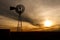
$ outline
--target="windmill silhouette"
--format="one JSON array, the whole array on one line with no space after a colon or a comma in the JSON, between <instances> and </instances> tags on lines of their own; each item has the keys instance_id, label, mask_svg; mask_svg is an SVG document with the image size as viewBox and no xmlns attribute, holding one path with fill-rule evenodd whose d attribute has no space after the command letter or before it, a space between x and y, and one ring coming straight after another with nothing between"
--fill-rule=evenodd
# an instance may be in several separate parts
<instances>
[{"instance_id":1,"label":"windmill silhouette","mask_svg":"<svg viewBox=\"0 0 60 40\"><path fill-rule=\"evenodd\" d=\"M17 32L23 31L22 30L22 22L21 14L24 12L25 8L24 6L20 4L21 5L18 5L15 7L10 6L10 10L15 10L17 14L18 13L19 14L18 17L18 21ZM21 27L19 27L19 21L21 20ZM21 18L21 19L20 19L20 18Z\"/></svg>"}]
</instances>

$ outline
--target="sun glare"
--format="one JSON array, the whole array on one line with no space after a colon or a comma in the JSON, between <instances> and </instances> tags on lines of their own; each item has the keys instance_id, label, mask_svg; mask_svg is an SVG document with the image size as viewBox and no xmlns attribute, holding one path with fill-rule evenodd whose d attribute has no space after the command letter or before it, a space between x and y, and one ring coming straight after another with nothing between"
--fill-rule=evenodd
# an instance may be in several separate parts
<instances>
[{"instance_id":1,"label":"sun glare","mask_svg":"<svg viewBox=\"0 0 60 40\"><path fill-rule=\"evenodd\" d=\"M51 27L53 25L52 21L48 20L44 21L44 26L47 27Z\"/></svg>"}]
</instances>

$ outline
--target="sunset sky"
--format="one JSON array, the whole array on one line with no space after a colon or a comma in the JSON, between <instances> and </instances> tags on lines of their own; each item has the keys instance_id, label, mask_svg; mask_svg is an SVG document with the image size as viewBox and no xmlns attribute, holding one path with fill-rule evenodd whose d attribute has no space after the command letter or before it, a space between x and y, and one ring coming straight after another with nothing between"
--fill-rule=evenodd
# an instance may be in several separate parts
<instances>
[{"instance_id":1,"label":"sunset sky","mask_svg":"<svg viewBox=\"0 0 60 40\"><path fill-rule=\"evenodd\" d=\"M48 19L52 21L56 24L60 24L60 0L0 0L0 27L5 27L3 28L7 27L8 28L13 27L17 27L18 19L17 21L18 17L17 19L18 15L15 11L11 11L10 8L10 6L14 6L15 7L19 4L21 4L25 6L25 10L23 14L21 15L23 20L24 20L26 21L22 21L22 25L23 27L21 28L25 29L23 28L28 28L25 30L33 29L34 28L38 28L38 26L33 25L36 24L42 24L43 21Z\"/></svg>"}]
</instances>

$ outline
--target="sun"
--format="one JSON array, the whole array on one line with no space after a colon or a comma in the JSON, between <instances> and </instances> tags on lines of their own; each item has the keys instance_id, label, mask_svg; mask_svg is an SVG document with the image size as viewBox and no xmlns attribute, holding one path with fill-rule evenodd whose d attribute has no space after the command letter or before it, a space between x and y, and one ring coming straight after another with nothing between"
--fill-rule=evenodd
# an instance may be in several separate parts
<instances>
[{"instance_id":1,"label":"sun","mask_svg":"<svg viewBox=\"0 0 60 40\"><path fill-rule=\"evenodd\" d=\"M48 20L44 21L44 26L47 27L51 27L53 25L52 21Z\"/></svg>"}]
</instances>

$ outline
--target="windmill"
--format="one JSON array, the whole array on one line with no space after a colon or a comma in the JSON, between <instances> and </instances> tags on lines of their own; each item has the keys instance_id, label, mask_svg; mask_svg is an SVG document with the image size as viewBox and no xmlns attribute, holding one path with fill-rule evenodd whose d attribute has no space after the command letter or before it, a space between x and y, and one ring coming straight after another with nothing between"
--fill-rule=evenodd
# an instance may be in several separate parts
<instances>
[{"instance_id":1,"label":"windmill","mask_svg":"<svg viewBox=\"0 0 60 40\"><path fill-rule=\"evenodd\" d=\"M17 32L23 31L22 30L22 19L19 18L21 18L21 14L24 12L25 8L24 6L20 4L20 5L15 6L17 7L12 7L11 5L10 10L15 10L15 12L19 14L18 17L18 21ZM19 20L21 20L21 27L19 27ZM19 28L20 28L20 29L19 30Z\"/></svg>"}]
</instances>

